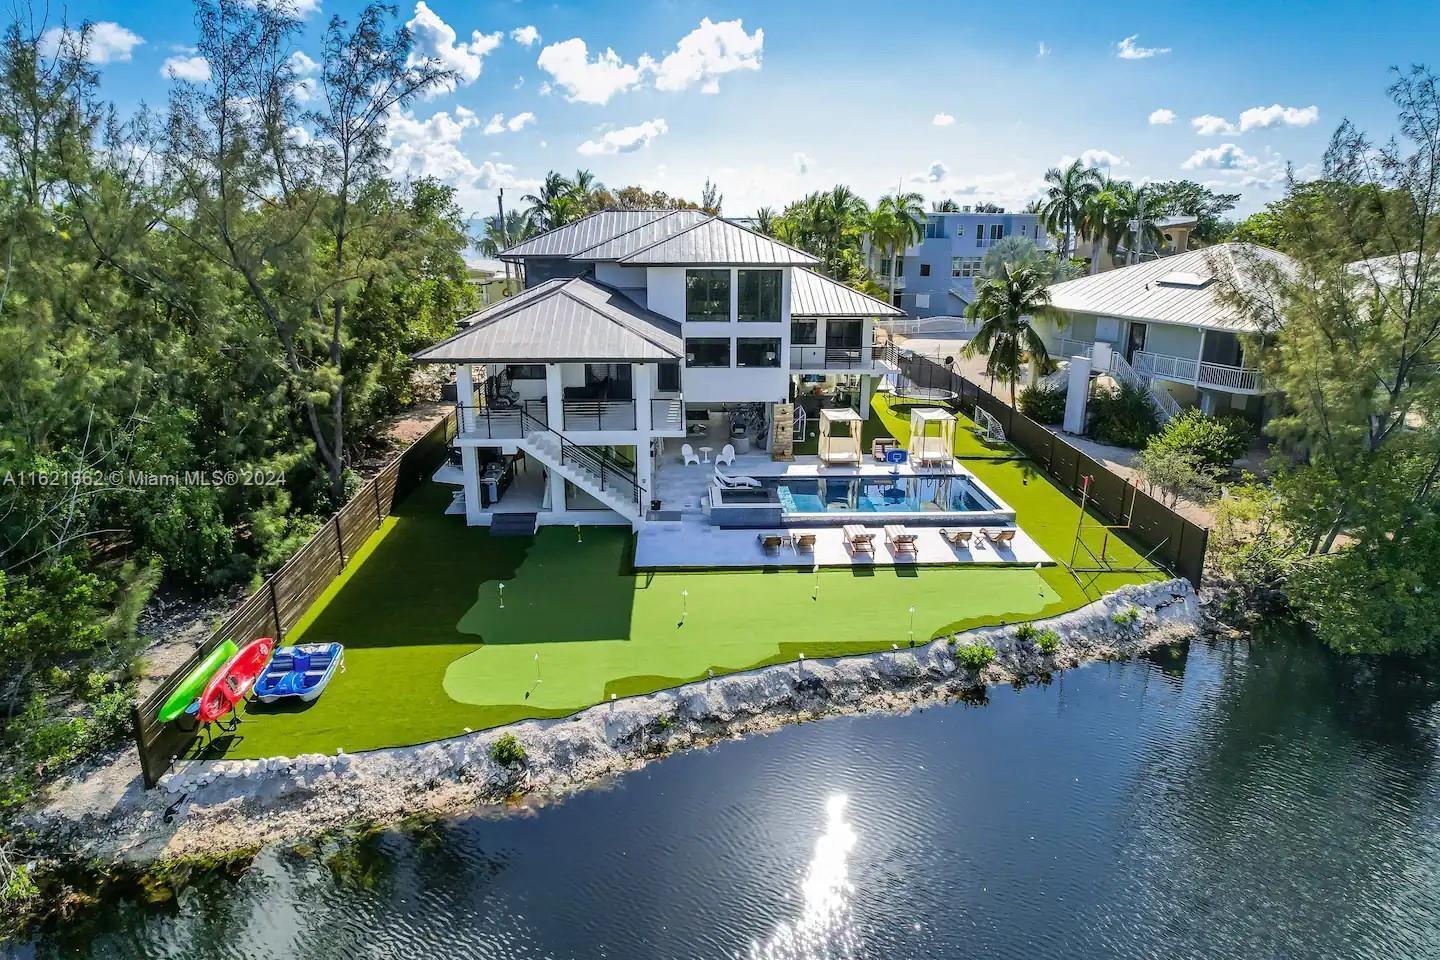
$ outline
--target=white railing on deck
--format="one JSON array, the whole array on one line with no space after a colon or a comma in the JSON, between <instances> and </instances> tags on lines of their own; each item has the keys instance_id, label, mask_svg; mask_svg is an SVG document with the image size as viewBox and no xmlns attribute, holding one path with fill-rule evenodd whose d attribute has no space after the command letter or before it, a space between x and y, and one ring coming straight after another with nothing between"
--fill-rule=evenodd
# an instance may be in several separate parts
<instances>
[{"instance_id":1,"label":"white railing on deck","mask_svg":"<svg viewBox=\"0 0 1440 960\"><path fill-rule=\"evenodd\" d=\"M1147 375L1202 385L1250 391L1259 389L1260 377L1258 369L1207 362L1138 350L1134 355L1136 369Z\"/></svg>"},{"instance_id":2,"label":"white railing on deck","mask_svg":"<svg viewBox=\"0 0 1440 960\"><path fill-rule=\"evenodd\" d=\"M1162 422L1166 423L1181 412L1179 404L1167 391L1155 384L1150 376L1138 371L1118 352L1112 352L1110 373L1118 379L1147 392L1161 416Z\"/></svg>"}]
</instances>

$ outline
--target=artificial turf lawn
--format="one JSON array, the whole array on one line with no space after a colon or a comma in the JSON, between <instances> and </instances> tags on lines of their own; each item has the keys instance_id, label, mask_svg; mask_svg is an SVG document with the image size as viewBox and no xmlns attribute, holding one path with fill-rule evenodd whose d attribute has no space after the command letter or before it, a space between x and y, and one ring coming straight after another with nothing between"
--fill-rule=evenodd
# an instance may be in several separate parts
<instances>
[{"instance_id":1,"label":"artificial turf lawn","mask_svg":"<svg viewBox=\"0 0 1440 960\"><path fill-rule=\"evenodd\" d=\"M244 758L373 748L423 742L530 717L561 716L609 698L649 692L706 676L782 661L885 650L909 642L909 607L914 605L916 642L972 627L1046 617L1076 608L1121 585L1155 578L1152 574L1108 573L1081 583L1062 566L1034 569L969 566L821 570L818 601L811 599L815 578L810 572L773 570L637 573L628 569L633 536L624 528L587 528L580 543L574 528L543 528L536 538L497 538L442 513L450 490L429 483L403 502L287 637L286 643L338 641L346 645L346 668L314 704L281 708L253 707L234 736L216 738L209 754ZM1018 522L1052 557L1068 561L1080 508L1027 460L974 459L965 465L1016 510ZM1140 558L1129 546L1112 536L1108 553L1115 566L1133 566ZM904 417L877 403L874 420L899 433ZM1085 537L1097 552L1104 531L1092 526ZM499 609L499 583L505 584L505 610Z\"/></svg>"}]
</instances>

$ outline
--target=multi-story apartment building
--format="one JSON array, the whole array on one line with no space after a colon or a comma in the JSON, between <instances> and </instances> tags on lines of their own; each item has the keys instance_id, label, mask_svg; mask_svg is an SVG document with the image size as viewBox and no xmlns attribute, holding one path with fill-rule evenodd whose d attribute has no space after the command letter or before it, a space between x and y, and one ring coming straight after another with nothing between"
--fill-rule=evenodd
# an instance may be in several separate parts
<instances>
[{"instance_id":1,"label":"multi-story apartment building","mask_svg":"<svg viewBox=\"0 0 1440 960\"><path fill-rule=\"evenodd\" d=\"M959 212L931 212L926 215L923 238L903 251L896 261L893 305L915 318L960 315L974 295L974 288L986 252L1000 239L1010 236L1024 237L1043 249L1049 249L1049 241L1036 213L981 213L963 209ZM881 286L889 292L891 288L891 260L873 247L869 252L871 268Z\"/></svg>"}]
</instances>

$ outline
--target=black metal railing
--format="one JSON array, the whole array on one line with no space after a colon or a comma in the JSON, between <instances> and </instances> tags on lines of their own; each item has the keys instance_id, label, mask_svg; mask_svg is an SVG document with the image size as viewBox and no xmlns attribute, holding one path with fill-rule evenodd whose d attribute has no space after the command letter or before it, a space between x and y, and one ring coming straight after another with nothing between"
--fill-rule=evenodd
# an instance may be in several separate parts
<instances>
[{"instance_id":1,"label":"black metal railing","mask_svg":"<svg viewBox=\"0 0 1440 960\"><path fill-rule=\"evenodd\" d=\"M593 431L616 430L634 430L636 426L636 409L634 400L563 400L563 425L566 430L589 430Z\"/></svg>"},{"instance_id":2,"label":"black metal railing","mask_svg":"<svg viewBox=\"0 0 1440 960\"><path fill-rule=\"evenodd\" d=\"M538 430L554 436L559 445L561 466L574 466L596 477L601 490L616 490L621 497L638 505L642 503L644 491L632 466L616 459L608 453L574 443L566 435L522 411L521 422L525 437Z\"/></svg>"},{"instance_id":3,"label":"black metal railing","mask_svg":"<svg viewBox=\"0 0 1440 960\"><path fill-rule=\"evenodd\" d=\"M524 436L523 417L528 416L543 424L548 422L546 400L526 400L513 403L469 404L457 403L456 408L457 413L458 435L484 439L519 439Z\"/></svg>"},{"instance_id":4,"label":"black metal railing","mask_svg":"<svg viewBox=\"0 0 1440 960\"><path fill-rule=\"evenodd\" d=\"M881 350L889 350L893 359L893 345L886 344L869 347L861 346L832 346L820 347L815 345L791 347L791 369L856 369L872 367L874 359L882 358Z\"/></svg>"}]
</instances>

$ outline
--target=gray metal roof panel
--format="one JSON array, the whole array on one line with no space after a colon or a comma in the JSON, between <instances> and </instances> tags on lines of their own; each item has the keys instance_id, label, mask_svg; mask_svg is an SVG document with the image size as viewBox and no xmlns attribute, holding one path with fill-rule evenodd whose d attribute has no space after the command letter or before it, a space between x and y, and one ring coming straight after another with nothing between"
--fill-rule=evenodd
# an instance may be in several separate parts
<instances>
[{"instance_id":1,"label":"gray metal roof panel","mask_svg":"<svg viewBox=\"0 0 1440 960\"><path fill-rule=\"evenodd\" d=\"M635 228L667 216L674 211L649 209L651 210L602 210L560 227L545 232L507 249L499 255L505 259L528 257L569 257Z\"/></svg>"},{"instance_id":2,"label":"gray metal roof panel","mask_svg":"<svg viewBox=\"0 0 1440 960\"><path fill-rule=\"evenodd\" d=\"M420 363L505 362L634 362L678 359L684 347L678 323L644 309L617 290L584 278L550 280L474 315L464 330L412 356L413 361Z\"/></svg>"},{"instance_id":3,"label":"gray metal roof panel","mask_svg":"<svg viewBox=\"0 0 1440 960\"><path fill-rule=\"evenodd\" d=\"M812 270L801 268L791 272L791 316L798 317L897 317L906 316L903 311Z\"/></svg>"},{"instance_id":4,"label":"gray metal roof panel","mask_svg":"<svg viewBox=\"0 0 1440 960\"><path fill-rule=\"evenodd\" d=\"M819 263L814 256L717 217L711 217L683 231L619 258L619 262L632 265L739 265L804 266Z\"/></svg>"},{"instance_id":5,"label":"gray metal roof panel","mask_svg":"<svg viewBox=\"0 0 1440 960\"><path fill-rule=\"evenodd\" d=\"M676 210L665 216L643 224L574 255L572 259L588 261L616 260L690 228L704 221L709 216L700 210Z\"/></svg>"}]
</instances>

